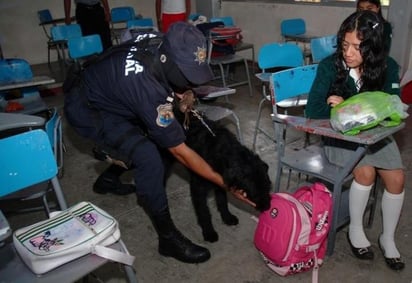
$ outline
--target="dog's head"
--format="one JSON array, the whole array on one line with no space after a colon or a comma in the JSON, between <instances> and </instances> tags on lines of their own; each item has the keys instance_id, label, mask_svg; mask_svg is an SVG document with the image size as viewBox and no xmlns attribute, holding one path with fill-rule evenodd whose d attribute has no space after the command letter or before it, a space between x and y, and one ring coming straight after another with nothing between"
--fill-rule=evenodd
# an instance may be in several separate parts
<instances>
[{"instance_id":1,"label":"dog's head","mask_svg":"<svg viewBox=\"0 0 412 283\"><path fill-rule=\"evenodd\" d=\"M265 162L261 160L259 156L249 151L244 153L248 157L244 160L248 162L240 166L235 166L226 171L223 176L227 185L231 187L243 190L247 194L247 198L251 201L256 204L256 209L261 212L262 212L270 208L270 192L272 187L268 172L269 167Z\"/></svg>"}]
</instances>

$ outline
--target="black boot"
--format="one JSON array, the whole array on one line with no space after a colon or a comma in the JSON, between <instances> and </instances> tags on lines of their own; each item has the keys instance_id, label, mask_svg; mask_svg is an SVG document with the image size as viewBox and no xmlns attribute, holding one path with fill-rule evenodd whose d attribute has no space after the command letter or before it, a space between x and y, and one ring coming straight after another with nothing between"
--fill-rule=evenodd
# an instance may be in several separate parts
<instances>
[{"instance_id":1,"label":"black boot","mask_svg":"<svg viewBox=\"0 0 412 283\"><path fill-rule=\"evenodd\" d=\"M135 192L135 185L131 184L122 184L120 180L120 175L127 171L127 170L122 167L115 165L110 165L97 179L93 186L93 191L97 193L102 194L110 193L118 195L125 195L130 194Z\"/></svg>"},{"instance_id":2,"label":"black boot","mask_svg":"<svg viewBox=\"0 0 412 283\"><path fill-rule=\"evenodd\" d=\"M155 228L158 234L159 238L159 253L164 256L168 256L173 257L178 260L187 263L199 263L207 261L211 257L209 250L203 247L197 245L193 243L182 234L175 226L171 218L170 213L168 209L167 209L159 214L151 216L152 221Z\"/></svg>"}]
</instances>

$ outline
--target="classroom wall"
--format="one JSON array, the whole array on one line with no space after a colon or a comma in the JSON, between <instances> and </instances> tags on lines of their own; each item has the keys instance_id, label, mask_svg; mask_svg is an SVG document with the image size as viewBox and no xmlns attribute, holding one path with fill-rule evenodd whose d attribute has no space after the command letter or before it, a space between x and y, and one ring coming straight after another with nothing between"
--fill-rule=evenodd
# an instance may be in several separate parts
<instances>
[{"instance_id":1,"label":"classroom wall","mask_svg":"<svg viewBox=\"0 0 412 283\"><path fill-rule=\"evenodd\" d=\"M242 28L242 33L245 41L254 43L256 55L262 43L273 41L280 41L280 21L285 18L300 17L304 18L306 22L308 33L322 35L335 34L339 25L354 9L348 7L318 6L299 4L282 4L239 1L239 2L223 1L220 14L233 16L237 25ZM42 29L38 24L37 11L45 8L49 8L54 18L64 17L63 0L16 0L10 1L0 0L0 42L3 51L3 55L7 58L23 58L34 64L47 62L47 39ZM136 12L146 17L155 17L155 0L109 0L110 7L128 5L133 6ZM196 12L196 1L192 0L192 12ZM250 51L243 51L244 55L250 59ZM55 52L52 52L52 60L56 60ZM74 15L74 3L71 9ZM383 10L385 17L387 11Z\"/></svg>"}]
</instances>

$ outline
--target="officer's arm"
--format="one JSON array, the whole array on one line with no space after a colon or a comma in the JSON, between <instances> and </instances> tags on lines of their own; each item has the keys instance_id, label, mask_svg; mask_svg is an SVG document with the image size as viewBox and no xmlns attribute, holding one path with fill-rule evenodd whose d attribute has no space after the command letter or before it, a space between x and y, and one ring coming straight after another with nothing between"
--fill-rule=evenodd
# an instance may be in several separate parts
<instances>
[{"instance_id":1,"label":"officer's arm","mask_svg":"<svg viewBox=\"0 0 412 283\"><path fill-rule=\"evenodd\" d=\"M191 170L202 177L214 183L222 188L227 189L226 185L224 183L223 178L219 173L215 172L205 160L194 151L190 148L184 143L177 146L169 148L169 150L177 160L187 167L187 168Z\"/></svg>"},{"instance_id":2,"label":"officer's arm","mask_svg":"<svg viewBox=\"0 0 412 283\"><path fill-rule=\"evenodd\" d=\"M169 150L177 160L178 160L189 169L206 179L214 183L220 187L230 192L237 198L254 207L257 205L251 201L247 198L247 194L240 188L228 188L224 183L223 177L219 173L215 172L205 160L194 151L190 148L184 143L177 146L169 148Z\"/></svg>"}]
</instances>

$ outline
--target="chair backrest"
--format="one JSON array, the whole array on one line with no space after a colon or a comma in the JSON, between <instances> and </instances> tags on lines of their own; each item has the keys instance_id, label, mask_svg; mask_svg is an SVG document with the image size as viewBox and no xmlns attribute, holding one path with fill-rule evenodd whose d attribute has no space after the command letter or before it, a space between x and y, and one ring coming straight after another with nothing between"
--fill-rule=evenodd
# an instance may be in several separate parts
<instances>
[{"instance_id":1,"label":"chair backrest","mask_svg":"<svg viewBox=\"0 0 412 283\"><path fill-rule=\"evenodd\" d=\"M212 23L217 22L223 22L226 27L232 26L236 25L234 23L233 17L229 16L225 16L223 17L214 17L210 18L210 22Z\"/></svg>"},{"instance_id":2,"label":"chair backrest","mask_svg":"<svg viewBox=\"0 0 412 283\"><path fill-rule=\"evenodd\" d=\"M81 28L79 24L72 24L68 25L60 25L52 26L51 29L51 34L52 38L54 41L63 40L67 40L70 38L82 36L82 33Z\"/></svg>"},{"instance_id":3,"label":"chair backrest","mask_svg":"<svg viewBox=\"0 0 412 283\"><path fill-rule=\"evenodd\" d=\"M26 60L17 58L10 58L8 59L0 59L0 83L5 84L21 82L30 81L33 77L32 70L30 64Z\"/></svg>"},{"instance_id":4,"label":"chair backrest","mask_svg":"<svg viewBox=\"0 0 412 283\"><path fill-rule=\"evenodd\" d=\"M55 158L51 146L49 138L44 130L38 129L0 139L0 197L53 178L57 173L57 167Z\"/></svg>"},{"instance_id":5,"label":"chair backrest","mask_svg":"<svg viewBox=\"0 0 412 283\"><path fill-rule=\"evenodd\" d=\"M111 9L111 22L114 23L126 22L129 20L135 19L136 16L134 8L130 6L123 6L121 7L115 7Z\"/></svg>"},{"instance_id":6,"label":"chair backrest","mask_svg":"<svg viewBox=\"0 0 412 283\"><path fill-rule=\"evenodd\" d=\"M307 65L289 69L282 71L277 72L272 74L270 81L271 87L271 92L274 99L271 99L275 102L278 103L286 99L294 98L299 96L306 95L309 93L316 75L317 69L317 63L312 65Z\"/></svg>"},{"instance_id":7,"label":"chair backrest","mask_svg":"<svg viewBox=\"0 0 412 283\"><path fill-rule=\"evenodd\" d=\"M53 18L49 9L42 9L44 10L39 10L37 13L40 24L41 23L49 22L53 20Z\"/></svg>"},{"instance_id":8,"label":"chair backrest","mask_svg":"<svg viewBox=\"0 0 412 283\"><path fill-rule=\"evenodd\" d=\"M337 40L337 36L335 35L330 35L326 36L312 39L310 45L311 52L312 56L312 61L313 63L317 63L319 62L326 57L330 55L336 51Z\"/></svg>"},{"instance_id":9,"label":"chair backrest","mask_svg":"<svg viewBox=\"0 0 412 283\"><path fill-rule=\"evenodd\" d=\"M265 44L259 49L258 58L258 66L264 73L266 69L281 67L296 67L304 65L304 57L303 53L301 49L298 45L291 43L280 43L274 42Z\"/></svg>"},{"instance_id":10,"label":"chair backrest","mask_svg":"<svg viewBox=\"0 0 412 283\"><path fill-rule=\"evenodd\" d=\"M136 19L128 20L127 23L127 27L129 30L129 28L154 27L154 23L152 18L139 18L141 19Z\"/></svg>"},{"instance_id":11,"label":"chair backrest","mask_svg":"<svg viewBox=\"0 0 412 283\"><path fill-rule=\"evenodd\" d=\"M306 31L306 26L305 21L301 18L295 18L291 19L286 19L281 21L281 32L282 36L289 35L297 35L304 34Z\"/></svg>"},{"instance_id":12,"label":"chair backrest","mask_svg":"<svg viewBox=\"0 0 412 283\"><path fill-rule=\"evenodd\" d=\"M69 56L73 59L78 59L101 53L103 50L101 39L99 35L93 33L93 35L74 37L68 39L68 46Z\"/></svg>"}]
</instances>

